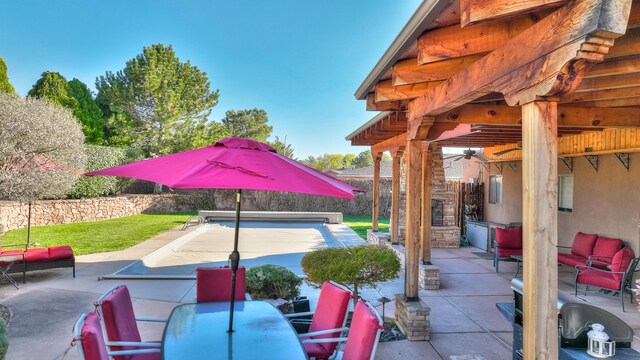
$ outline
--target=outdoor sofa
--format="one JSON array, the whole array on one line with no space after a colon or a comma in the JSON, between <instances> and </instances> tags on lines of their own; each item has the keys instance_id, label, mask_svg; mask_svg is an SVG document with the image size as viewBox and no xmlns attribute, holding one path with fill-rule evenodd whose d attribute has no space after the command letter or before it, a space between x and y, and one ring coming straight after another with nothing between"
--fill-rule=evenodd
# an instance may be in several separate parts
<instances>
[{"instance_id":1,"label":"outdoor sofa","mask_svg":"<svg viewBox=\"0 0 640 360\"><path fill-rule=\"evenodd\" d=\"M8 271L10 273L17 273L22 272L23 278L23 283L26 283L26 273L32 271L43 270L68 267L72 267L73 276L75 279L75 259L73 249L69 246L55 246L47 248L30 248L23 244L21 245L4 245L5 248L24 246L24 249L16 250L4 250L0 245L0 256L16 256L21 258L21 260L16 261ZM8 262L0 262L0 266L7 266Z\"/></svg>"},{"instance_id":2,"label":"outdoor sofa","mask_svg":"<svg viewBox=\"0 0 640 360\"><path fill-rule=\"evenodd\" d=\"M571 247L570 253L558 253L558 263L564 265L574 268L579 265L584 266L591 266L602 269L606 269L610 268L614 257L623 247L623 242L621 239L602 237L595 234L586 234L578 231L575 237ZM560 248L567 248L569 247L557 246Z\"/></svg>"},{"instance_id":3,"label":"outdoor sofa","mask_svg":"<svg viewBox=\"0 0 640 360\"><path fill-rule=\"evenodd\" d=\"M496 228L496 235L492 250L494 254L493 264L497 272L499 272L499 261L513 261L512 256L522 256L523 252L522 247L522 227L518 226L517 227L503 228Z\"/></svg>"}]
</instances>

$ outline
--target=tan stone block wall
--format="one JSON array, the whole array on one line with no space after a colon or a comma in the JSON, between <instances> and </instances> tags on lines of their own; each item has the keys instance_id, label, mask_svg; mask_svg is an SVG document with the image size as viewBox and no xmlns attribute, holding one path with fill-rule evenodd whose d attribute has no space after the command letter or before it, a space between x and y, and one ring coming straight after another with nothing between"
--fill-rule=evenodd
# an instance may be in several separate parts
<instances>
[{"instance_id":1,"label":"tan stone block wall","mask_svg":"<svg viewBox=\"0 0 640 360\"><path fill-rule=\"evenodd\" d=\"M87 199L59 200L49 200L37 201L32 204L31 226L103 220L145 213L163 213L191 210L182 205L178 205L174 195L123 195L125 196L106 197ZM28 205L16 202L0 201L0 234L10 230L26 227L28 218Z\"/></svg>"}]
</instances>

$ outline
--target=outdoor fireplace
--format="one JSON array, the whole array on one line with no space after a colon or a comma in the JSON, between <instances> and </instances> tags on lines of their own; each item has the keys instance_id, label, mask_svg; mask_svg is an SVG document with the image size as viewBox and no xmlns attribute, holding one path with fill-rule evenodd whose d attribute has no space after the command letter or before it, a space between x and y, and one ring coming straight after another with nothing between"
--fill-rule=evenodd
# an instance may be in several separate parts
<instances>
[{"instance_id":1,"label":"outdoor fireplace","mask_svg":"<svg viewBox=\"0 0 640 360\"><path fill-rule=\"evenodd\" d=\"M431 225L434 226L444 226L444 205L443 201L435 199L432 199L431 210Z\"/></svg>"}]
</instances>

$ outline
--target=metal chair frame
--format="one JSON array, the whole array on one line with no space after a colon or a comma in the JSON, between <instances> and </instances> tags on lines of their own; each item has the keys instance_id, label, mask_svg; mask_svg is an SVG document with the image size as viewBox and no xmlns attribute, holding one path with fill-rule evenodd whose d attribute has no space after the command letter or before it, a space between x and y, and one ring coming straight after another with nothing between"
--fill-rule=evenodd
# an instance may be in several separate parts
<instances>
[{"instance_id":1,"label":"metal chair frame","mask_svg":"<svg viewBox=\"0 0 640 360\"><path fill-rule=\"evenodd\" d=\"M623 312L625 312L624 295L627 292L630 296L631 305L634 303L634 296L632 283L634 273L639 272L640 270L638 266L640 262L640 256L632 260L625 272L613 272L590 266L597 260L590 260L588 266L580 265L576 265L575 291L574 295L578 296L578 275L583 271L587 269L609 274L619 274L623 275L622 279L620 283L619 289L615 289L597 286L600 288L614 291L613 295L604 294L595 292L589 290L590 286L596 286L594 285L584 284L586 289L580 293L586 296L590 293L593 295L608 297L617 297L618 292L620 296Z\"/></svg>"}]
</instances>

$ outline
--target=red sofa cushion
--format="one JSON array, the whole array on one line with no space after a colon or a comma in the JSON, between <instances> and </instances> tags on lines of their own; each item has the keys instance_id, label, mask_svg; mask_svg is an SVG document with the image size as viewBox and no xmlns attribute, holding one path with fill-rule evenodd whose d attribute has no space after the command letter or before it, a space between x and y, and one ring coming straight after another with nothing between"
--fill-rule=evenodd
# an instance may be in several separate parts
<instances>
[{"instance_id":1,"label":"red sofa cushion","mask_svg":"<svg viewBox=\"0 0 640 360\"><path fill-rule=\"evenodd\" d=\"M614 255L622 248L623 244L622 240L620 239L602 237L598 237L593 252L591 259L608 263L611 263Z\"/></svg>"},{"instance_id":2,"label":"red sofa cushion","mask_svg":"<svg viewBox=\"0 0 640 360\"><path fill-rule=\"evenodd\" d=\"M614 278L613 274L607 272L596 270L586 269L578 273L576 281L579 283L601 287L613 290L620 290L620 281Z\"/></svg>"},{"instance_id":3,"label":"red sofa cushion","mask_svg":"<svg viewBox=\"0 0 640 360\"><path fill-rule=\"evenodd\" d=\"M513 255L522 255L522 249L508 249L500 248L498 249L499 253L500 254L498 254L500 258L507 257L509 257ZM495 249L492 251L495 252Z\"/></svg>"},{"instance_id":4,"label":"red sofa cushion","mask_svg":"<svg viewBox=\"0 0 640 360\"><path fill-rule=\"evenodd\" d=\"M565 265L569 266L574 267L578 265L585 265L587 260L585 257L580 256L571 254L559 253L558 256L558 262Z\"/></svg>"},{"instance_id":5,"label":"red sofa cushion","mask_svg":"<svg viewBox=\"0 0 640 360\"><path fill-rule=\"evenodd\" d=\"M49 255L49 259L50 261L59 260L69 259L74 257L73 251L71 247L69 246L56 246L52 247L48 248Z\"/></svg>"},{"instance_id":6,"label":"red sofa cushion","mask_svg":"<svg viewBox=\"0 0 640 360\"><path fill-rule=\"evenodd\" d=\"M512 228L496 228L496 241L500 249L522 249L522 227L514 227Z\"/></svg>"},{"instance_id":7,"label":"red sofa cushion","mask_svg":"<svg viewBox=\"0 0 640 360\"><path fill-rule=\"evenodd\" d=\"M571 250L571 254L587 258L592 255L598 238L597 234L586 234L579 231L575 236L572 245Z\"/></svg>"},{"instance_id":8,"label":"red sofa cushion","mask_svg":"<svg viewBox=\"0 0 640 360\"><path fill-rule=\"evenodd\" d=\"M6 255L11 255L22 256L23 252L25 255L25 260L27 263L40 262L44 262L49 261L49 253L47 248L31 248L26 251L20 250L15 250L5 251L1 254Z\"/></svg>"},{"instance_id":9,"label":"red sofa cushion","mask_svg":"<svg viewBox=\"0 0 640 360\"><path fill-rule=\"evenodd\" d=\"M627 269L632 260L634 259L635 255L633 251L630 247L626 246L616 253L613 258L611 269L612 272L626 272ZM613 277L619 282L621 282L624 276L623 274L613 274Z\"/></svg>"}]
</instances>

